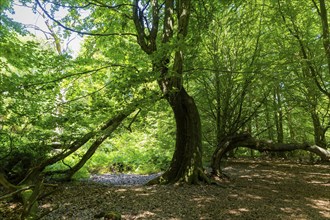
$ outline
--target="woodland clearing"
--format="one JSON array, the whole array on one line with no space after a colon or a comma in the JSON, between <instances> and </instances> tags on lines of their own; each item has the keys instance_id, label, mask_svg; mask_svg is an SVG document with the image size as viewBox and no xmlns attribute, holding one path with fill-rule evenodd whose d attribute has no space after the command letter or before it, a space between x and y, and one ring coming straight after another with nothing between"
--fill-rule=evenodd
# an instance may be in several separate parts
<instances>
[{"instance_id":1,"label":"woodland clearing","mask_svg":"<svg viewBox=\"0 0 330 220\"><path fill-rule=\"evenodd\" d=\"M157 185L153 186L133 185L116 185L92 181L72 182L59 185L56 192L45 198L40 203L40 207L43 212L54 210L41 219L95 219L103 213L114 211L121 214L122 219L225 219L330 219L330 165L318 164L300 164L284 161L232 160L225 165L224 172L230 176L230 180L221 182L221 186L211 185ZM1 212L0 219L17 219L17 214L20 208L17 204L12 202L7 203L1 202L0 206Z\"/></svg>"}]
</instances>

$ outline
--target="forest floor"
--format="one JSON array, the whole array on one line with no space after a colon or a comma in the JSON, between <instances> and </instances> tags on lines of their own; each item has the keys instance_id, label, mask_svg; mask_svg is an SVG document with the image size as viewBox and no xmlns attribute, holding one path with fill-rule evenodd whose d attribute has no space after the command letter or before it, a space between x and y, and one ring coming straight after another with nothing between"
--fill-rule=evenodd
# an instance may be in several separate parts
<instances>
[{"instance_id":1,"label":"forest floor","mask_svg":"<svg viewBox=\"0 0 330 220\"><path fill-rule=\"evenodd\" d=\"M54 210L41 219L47 220L74 219L96 219L106 212L114 211L121 214L122 219L170 219L174 220L197 219L252 219L268 219L272 220L279 219L309 219L313 220L322 219L330 219L330 166L318 164L311 165L280 161L234 160L226 164L225 173L230 176L230 181L222 181L221 186L209 185L192 186L184 185L154 186L130 185L113 185L92 181L73 182L60 185L56 192L47 197L40 202L40 207L42 211ZM0 214L0 219L17 219L18 207L16 203L7 203L1 202L0 209L4 212Z\"/></svg>"}]
</instances>

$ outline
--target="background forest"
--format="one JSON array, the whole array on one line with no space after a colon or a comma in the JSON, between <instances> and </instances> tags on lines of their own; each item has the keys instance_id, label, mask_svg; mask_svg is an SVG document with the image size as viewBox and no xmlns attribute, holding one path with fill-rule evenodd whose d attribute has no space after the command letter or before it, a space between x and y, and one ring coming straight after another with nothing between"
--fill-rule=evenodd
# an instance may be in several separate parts
<instances>
[{"instance_id":1,"label":"background forest","mask_svg":"<svg viewBox=\"0 0 330 220\"><path fill-rule=\"evenodd\" d=\"M1 17L0 36L0 161L1 185L16 190L30 185L43 177L54 177L64 179L87 177L92 173L118 172L151 173L167 171L164 177L169 183L184 179L190 183L206 178L200 172L200 166L211 166L226 141L238 134L249 134L255 140L264 140L284 147L278 152L267 153L271 157L320 160L318 156L306 150L305 145L321 147L321 159L329 159L330 117L330 64L329 3L324 0L310 0L188 1L126 0L120 1L85 0L41 1L16 1L2 0L0 8ZM44 19L47 29L42 31L45 37L32 35L31 28L16 22L11 18L15 5L24 5ZM260 156L259 152L246 145L240 144L247 147L229 151L230 156ZM72 51L66 47L73 33L83 37L80 51ZM296 148L301 150L286 152L287 143L297 143ZM189 175L189 166L195 175ZM188 165L187 171L179 168ZM181 157L184 165L178 164Z\"/></svg>"}]
</instances>

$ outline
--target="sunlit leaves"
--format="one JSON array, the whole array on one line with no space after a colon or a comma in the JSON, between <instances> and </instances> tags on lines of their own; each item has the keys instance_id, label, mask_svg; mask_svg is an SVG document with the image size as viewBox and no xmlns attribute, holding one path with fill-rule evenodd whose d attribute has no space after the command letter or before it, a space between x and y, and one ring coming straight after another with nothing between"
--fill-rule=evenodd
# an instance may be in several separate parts
<instances>
[{"instance_id":1,"label":"sunlit leaves","mask_svg":"<svg viewBox=\"0 0 330 220\"><path fill-rule=\"evenodd\" d=\"M317 13L311 1L212 1L202 3L194 0L188 37L184 40L174 38L165 43L161 42L161 34L163 30L159 28L156 43L158 49L148 56L143 52L137 42L135 29L132 19L132 1L84 1L67 0L63 1L40 1L42 5L56 21L52 24L59 37L67 38L74 31L88 33L92 35L84 38L83 47L76 59L66 55L57 56L53 49L33 37L23 37L14 31L21 28L6 17L1 19L0 41L1 52L0 57L0 123L2 131L12 135L18 148L31 149L35 148L40 152L50 150L43 146L55 142L65 144L70 143L87 132L95 130L104 122L136 100L147 97L159 90L157 81L161 75L153 65L167 58L168 77L176 76L176 72L171 70L174 56L177 51L185 51L183 73L184 85L197 100L203 119L205 137L213 143L219 140L214 131L220 127L222 136L245 129L265 137L270 126L274 126L274 113L280 109L284 111L284 127L287 138L294 130L298 141L312 139L313 126L309 115L312 109L321 116L323 125L328 125L328 100L318 90L309 69L310 65L317 71L317 79L322 79L324 86L328 88L329 77L325 75L327 67L324 56L321 52L322 46L320 23ZM173 119L164 103L157 105L152 99L140 106L142 110L130 133L123 127L112 143L118 147L129 144L128 150L117 152L142 152L157 161L163 153L170 152L174 137ZM145 31L150 32L152 20L152 8L148 1L140 1L140 5L145 7L144 11ZM278 87L284 105L275 109L273 90ZM163 22L162 5L159 5L160 24ZM306 49L307 58L303 56L302 45ZM5 1L3 6L10 7L10 1ZM138 158L145 162L149 161L147 157ZM109 34L109 36L100 36L96 34ZM130 162L139 163L130 158ZM59 28L59 21L64 27Z\"/></svg>"}]
</instances>

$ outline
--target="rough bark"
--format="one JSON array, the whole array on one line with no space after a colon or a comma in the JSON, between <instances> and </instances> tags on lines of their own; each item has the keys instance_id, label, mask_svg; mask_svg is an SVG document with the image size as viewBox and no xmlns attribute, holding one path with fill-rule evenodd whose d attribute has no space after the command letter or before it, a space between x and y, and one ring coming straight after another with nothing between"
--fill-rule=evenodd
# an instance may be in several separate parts
<instances>
[{"instance_id":1,"label":"rough bark","mask_svg":"<svg viewBox=\"0 0 330 220\"><path fill-rule=\"evenodd\" d=\"M188 95L183 85L184 53L184 49L185 39L188 33L189 16L190 14L191 0L183 0L179 1L169 0L165 0L163 6L159 5L157 0L150 1L150 6L146 5L142 11L141 1L135 0L133 8L133 18L137 34L137 40L142 50L147 54L152 55L156 55L157 59L153 60L153 67L154 71L160 73L158 81L161 90L165 98L172 108L174 114L177 129L175 151L169 169L160 177L149 182L149 184L184 182L193 184L201 181L209 181L203 172L202 161L201 136L201 128L200 117L195 103L192 97ZM162 35L161 39L157 40L157 36L159 21L160 10L163 10L162 15L164 16L163 20ZM143 10L150 10L152 16L148 18L148 23L150 23L152 28L150 32L147 29L145 22L146 17ZM176 48L171 48L170 42L176 42L181 45ZM170 56L174 53L174 59ZM157 51L160 47L162 51Z\"/></svg>"},{"instance_id":2,"label":"rough bark","mask_svg":"<svg viewBox=\"0 0 330 220\"><path fill-rule=\"evenodd\" d=\"M201 124L197 108L194 101L186 92L183 87L177 94L173 95L168 99L172 107L175 117L177 133L176 134L176 145L175 150L169 169L161 176L156 179L149 182L149 184L154 184L159 183L163 184L168 183L183 182L191 184L207 181L209 180L205 175L202 168L202 153L201 130Z\"/></svg>"},{"instance_id":3,"label":"rough bark","mask_svg":"<svg viewBox=\"0 0 330 220\"><path fill-rule=\"evenodd\" d=\"M217 176L221 176L221 171L220 164L222 159L228 151L235 149L236 144L247 139L250 136L247 134L241 134L243 135L238 135L233 137L224 139L217 147L212 156L211 164L211 168L212 170L211 174Z\"/></svg>"},{"instance_id":4,"label":"rough bark","mask_svg":"<svg viewBox=\"0 0 330 220\"><path fill-rule=\"evenodd\" d=\"M230 137L223 141L221 146L218 146L216 150L213 155L212 160L211 166L212 170L212 174L217 176L221 176L221 171L220 164L221 160L225 154L229 151L239 147L245 147L251 149L257 150L261 152L267 151L272 152L281 152L299 150L303 150L311 152L317 155L324 161L330 161L330 151L316 145L312 145L307 143L273 143L272 141L262 140L258 140L254 138L248 133L243 133L245 134L240 134Z\"/></svg>"}]
</instances>

